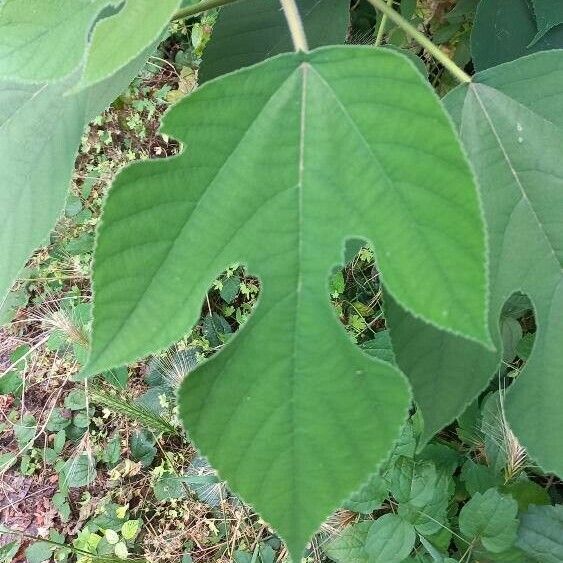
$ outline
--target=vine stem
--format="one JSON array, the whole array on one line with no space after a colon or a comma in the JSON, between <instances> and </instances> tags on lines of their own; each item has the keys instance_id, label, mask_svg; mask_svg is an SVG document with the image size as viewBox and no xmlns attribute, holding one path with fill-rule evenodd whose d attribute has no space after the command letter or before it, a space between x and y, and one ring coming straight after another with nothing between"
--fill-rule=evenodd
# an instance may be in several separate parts
<instances>
[{"instance_id":1,"label":"vine stem","mask_svg":"<svg viewBox=\"0 0 563 563\"><path fill-rule=\"evenodd\" d=\"M471 83L471 77L462 69L458 66L430 40L407 21L397 12L390 6L385 3L384 0L368 0L374 7L385 15L408 34L446 68L456 79L462 83Z\"/></svg>"},{"instance_id":2,"label":"vine stem","mask_svg":"<svg viewBox=\"0 0 563 563\"><path fill-rule=\"evenodd\" d=\"M295 0L280 0L287 22L291 35L295 51L301 51L308 52L308 42L304 30L303 23L296 4Z\"/></svg>"},{"instance_id":3,"label":"vine stem","mask_svg":"<svg viewBox=\"0 0 563 563\"><path fill-rule=\"evenodd\" d=\"M381 21L378 30L374 46L377 47L381 45L384 35L388 17L386 13L383 13ZM392 8L393 0L387 0L387 5Z\"/></svg>"},{"instance_id":4,"label":"vine stem","mask_svg":"<svg viewBox=\"0 0 563 563\"><path fill-rule=\"evenodd\" d=\"M174 21L197 15L203 12L226 5L236 2L237 0L204 0L176 11L171 18L171 21Z\"/></svg>"}]
</instances>

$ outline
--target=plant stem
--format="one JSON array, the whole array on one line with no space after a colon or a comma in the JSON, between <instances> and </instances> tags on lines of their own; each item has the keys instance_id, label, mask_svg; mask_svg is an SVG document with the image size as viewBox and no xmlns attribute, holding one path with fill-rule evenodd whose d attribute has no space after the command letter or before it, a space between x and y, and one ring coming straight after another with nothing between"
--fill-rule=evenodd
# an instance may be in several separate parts
<instances>
[{"instance_id":1,"label":"plant stem","mask_svg":"<svg viewBox=\"0 0 563 563\"><path fill-rule=\"evenodd\" d=\"M386 13L383 13L381 21L378 30L374 46L377 47L381 45L385 31L386 26L388 17ZM387 5L392 8L393 0L387 0Z\"/></svg>"},{"instance_id":2,"label":"plant stem","mask_svg":"<svg viewBox=\"0 0 563 563\"><path fill-rule=\"evenodd\" d=\"M171 21L183 19L188 17L197 15L208 10L220 7L235 2L239 0L203 0L193 5L188 6L179 10L173 14Z\"/></svg>"},{"instance_id":3,"label":"plant stem","mask_svg":"<svg viewBox=\"0 0 563 563\"><path fill-rule=\"evenodd\" d=\"M470 83L472 78L459 67L433 43L425 35L420 32L391 7L386 4L383 0L368 0L374 7L380 11L401 28L425 49L449 71L456 79L462 83Z\"/></svg>"},{"instance_id":4,"label":"plant stem","mask_svg":"<svg viewBox=\"0 0 563 563\"><path fill-rule=\"evenodd\" d=\"M287 22L291 35L295 51L301 51L308 52L308 43L305 34L302 21L295 0L280 0Z\"/></svg>"}]
</instances>

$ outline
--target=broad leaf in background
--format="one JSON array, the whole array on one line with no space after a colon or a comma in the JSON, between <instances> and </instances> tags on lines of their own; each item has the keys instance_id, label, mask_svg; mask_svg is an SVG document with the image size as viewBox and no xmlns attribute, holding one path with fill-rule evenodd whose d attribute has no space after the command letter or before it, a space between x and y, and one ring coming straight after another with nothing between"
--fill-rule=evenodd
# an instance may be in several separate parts
<instances>
[{"instance_id":1,"label":"broad leaf in background","mask_svg":"<svg viewBox=\"0 0 563 563\"><path fill-rule=\"evenodd\" d=\"M558 563L563 561L563 506L557 505L555 506L530 506L529 510L521 516L518 532L517 546L538 561L549 563Z\"/></svg>"},{"instance_id":2,"label":"broad leaf in background","mask_svg":"<svg viewBox=\"0 0 563 563\"><path fill-rule=\"evenodd\" d=\"M328 278L333 266L340 262L346 237L360 236L374 242L383 279L399 301L434 324L487 342L486 317L485 245L481 214L472 176L449 121L427 82L406 58L385 49L334 47L303 54L287 54L206 84L171 110L164 120L164 132L191 147L180 158L134 164L117 177L107 201L95 256L93 345L86 376L161 349L182 337L200 316L202 298L217 275L234 261L244 262L262 280L260 304L244 327L218 355L186 377L179 395L180 412L192 440L237 493L256 508L287 541L294 560L298 560L306 542L324 518L367 479L388 452L406 416L410 395L398 369L361 353L346 336L328 300Z\"/></svg>"},{"instance_id":3,"label":"broad leaf in background","mask_svg":"<svg viewBox=\"0 0 563 563\"><path fill-rule=\"evenodd\" d=\"M479 5L476 14L471 37L471 49L474 67L479 71L540 51L563 48L563 25L555 27L541 34L535 19L533 11L528 0L482 0ZM558 4L557 10L563 14L563 3L558 0L553 0L551 4Z\"/></svg>"},{"instance_id":4,"label":"broad leaf in background","mask_svg":"<svg viewBox=\"0 0 563 563\"><path fill-rule=\"evenodd\" d=\"M563 3L558 0L531 0L535 14L538 30L538 39L545 35L549 30L563 23Z\"/></svg>"},{"instance_id":5,"label":"broad leaf in background","mask_svg":"<svg viewBox=\"0 0 563 563\"><path fill-rule=\"evenodd\" d=\"M563 369L563 349L561 345L563 329L563 160L561 153L563 142L563 94L558 81L563 80L563 53L557 50L533 55L477 74L471 86L460 86L445 98L446 105L460 128L462 140L479 180L489 233L491 294L490 321L499 352L495 354L484 350L472 343L436 330L406 314L389 297L386 302L392 340L398 365L410 378L416 400L425 420L423 443L462 412L465 408L487 384L501 362L499 320L504 303L514 292L524 292L533 302L538 327L533 349L528 362L506 394L505 407L509 424L535 461L545 470L563 475L563 443L559 434L563 424L561 373Z\"/></svg>"},{"instance_id":6,"label":"broad leaf in background","mask_svg":"<svg viewBox=\"0 0 563 563\"><path fill-rule=\"evenodd\" d=\"M74 165L74 161L85 125L108 106L128 85L142 67L149 54L145 53L111 78L77 94L71 95L65 94L77 79L77 74L63 81L51 84L28 85L7 81L0 81L0 209L2 213L0 221L0 302L30 254L44 241L55 224L64 205Z\"/></svg>"},{"instance_id":7,"label":"broad leaf in background","mask_svg":"<svg viewBox=\"0 0 563 563\"><path fill-rule=\"evenodd\" d=\"M124 6L118 13L99 22L94 29L82 78L77 88L84 88L107 78L139 56L147 47L157 41L174 13L180 5L180 0L160 0L156 2L152 0L127 0Z\"/></svg>"},{"instance_id":8,"label":"broad leaf in background","mask_svg":"<svg viewBox=\"0 0 563 563\"><path fill-rule=\"evenodd\" d=\"M78 68L83 60L91 28L103 9L113 4L115 0L6 0L0 7L0 78L16 81L44 82L62 79Z\"/></svg>"},{"instance_id":9,"label":"broad leaf in background","mask_svg":"<svg viewBox=\"0 0 563 563\"><path fill-rule=\"evenodd\" d=\"M286 21L278 0L245 0L222 8L213 30L212 37L206 48L199 75L200 83L215 77L261 61L276 54L294 50ZM297 0L310 48L333 44L343 44L346 38L349 22L349 3L342 0Z\"/></svg>"}]
</instances>

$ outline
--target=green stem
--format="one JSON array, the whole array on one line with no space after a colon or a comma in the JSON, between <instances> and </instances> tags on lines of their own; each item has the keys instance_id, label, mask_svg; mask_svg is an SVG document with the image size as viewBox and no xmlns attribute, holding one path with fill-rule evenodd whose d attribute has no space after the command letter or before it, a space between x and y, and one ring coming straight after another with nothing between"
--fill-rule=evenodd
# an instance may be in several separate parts
<instances>
[{"instance_id":1,"label":"green stem","mask_svg":"<svg viewBox=\"0 0 563 563\"><path fill-rule=\"evenodd\" d=\"M280 0L287 22L291 35L295 51L301 51L308 52L308 43L305 34L301 17L297 6L295 0Z\"/></svg>"},{"instance_id":2,"label":"green stem","mask_svg":"<svg viewBox=\"0 0 563 563\"><path fill-rule=\"evenodd\" d=\"M397 12L393 8L389 6L382 0L368 0L373 6L385 15L408 34L446 68L456 79L462 83L467 83L471 82L471 77L460 68L431 41L407 21Z\"/></svg>"},{"instance_id":3,"label":"green stem","mask_svg":"<svg viewBox=\"0 0 563 563\"><path fill-rule=\"evenodd\" d=\"M230 4L235 2L239 0L203 0L193 5L188 6L179 10L172 16L171 21L178 20L197 15L203 12L229 4Z\"/></svg>"},{"instance_id":4,"label":"green stem","mask_svg":"<svg viewBox=\"0 0 563 563\"><path fill-rule=\"evenodd\" d=\"M383 13L381 21L378 30L374 46L377 47L381 45L384 35L388 17L386 13ZM393 0L387 0L387 5L392 8Z\"/></svg>"}]
</instances>

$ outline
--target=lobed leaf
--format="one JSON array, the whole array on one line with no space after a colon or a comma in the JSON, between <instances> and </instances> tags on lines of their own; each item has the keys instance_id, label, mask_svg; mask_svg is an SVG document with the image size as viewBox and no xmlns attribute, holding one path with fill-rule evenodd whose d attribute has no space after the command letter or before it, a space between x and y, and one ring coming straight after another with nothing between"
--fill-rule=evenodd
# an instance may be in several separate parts
<instances>
[{"instance_id":1,"label":"lobed leaf","mask_svg":"<svg viewBox=\"0 0 563 563\"><path fill-rule=\"evenodd\" d=\"M560 438L563 416L560 406L563 398L560 374L563 368L563 350L560 344L563 327L563 189L563 162L560 152L563 141L563 97L560 86L563 75L562 51L550 51L533 55L477 74L472 85L460 87L446 97L445 103L460 128L461 138L479 180L489 235L491 292L490 321L496 344L501 349L499 320L504 304L515 291L527 294L533 303L538 328L531 356L506 395L506 414L511 427L533 458L545 470L563 474L563 444ZM489 352L472 343L436 330L411 317L388 297L387 311L397 362L410 379L416 400L425 420L424 441L459 415L487 384L501 362L501 352Z\"/></svg>"},{"instance_id":2,"label":"lobed leaf","mask_svg":"<svg viewBox=\"0 0 563 563\"><path fill-rule=\"evenodd\" d=\"M164 131L190 147L179 158L135 164L118 176L107 200L95 255L93 343L86 376L165 347L182 336L200 315L202 297L218 274L232 262L243 262L262 279L261 299L252 317L215 358L202 364L186 378L179 392L180 413L192 440L235 490L279 530L296 560L316 527L352 492L358 489L387 454L406 417L410 394L398 369L361 353L346 336L328 301L328 276L339 261L346 237L361 236L374 242L383 279L405 306L438 325L485 341L485 246L480 209L471 174L449 122L429 85L406 58L384 49L333 47L312 52L285 55L208 83L177 105L164 119Z\"/></svg>"}]
</instances>

